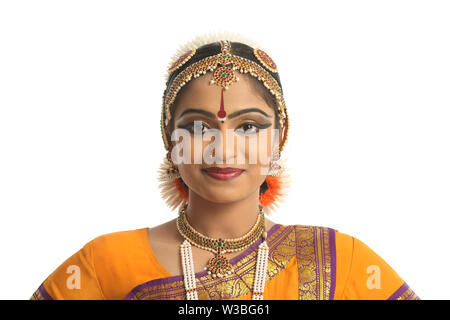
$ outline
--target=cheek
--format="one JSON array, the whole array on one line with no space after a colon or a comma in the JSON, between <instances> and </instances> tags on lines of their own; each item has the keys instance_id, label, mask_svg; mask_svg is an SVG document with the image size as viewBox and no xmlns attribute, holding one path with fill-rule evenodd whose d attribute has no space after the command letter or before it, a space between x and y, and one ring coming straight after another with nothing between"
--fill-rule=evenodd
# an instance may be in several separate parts
<instances>
[{"instance_id":1,"label":"cheek","mask_svg":"<svg viewBox=\"0 0 450 320\"><path fill-rule=\"evenodd\" d=\"M190 186L195 185L196 178L195 171L195 166L193 165L185 164L182 164L178 165L178 170L182 179L186 185L190 188L193 188Z\"/></svg>"},{"instance_id":2,"label":"cheek","mask_svg":"<svg viewBox=\"0 0 450 320\"><path fill-rule=\"evenodd\" d=\"M267 175L268 169L268 165L266 165L258 163L259 164L252 164L247 166L246 177L248 183L256 186L262 184L265 179Z\"/></svg>"},{"instance_id":3,"label":"cheek","mask_svg":"<svg viewBox=\"0 0 450 320\"><path fill-rule=\"evenodd\" d=\"M204 149L205 149L207 144L197 137L190 136L185 138L188 139L183 143L184 137L175 143L178 147L177 149L173 149L174 151L174 157L176 152L182 162L183 160L183 164L179 164L180 170L193 170L188 168L181 169L181 165L186 166L184 165L195 164L195 160L197 159L197 165L199 161L201 161Z\"/></svg>"},{"instance_id":4,"label":"cheek","mask_svg":"<svg viewBox=\"0 0 450 320\"><path fill-rule=\"evenodd\" d=\"M247 139L246 146L246 159L252 159L250 158L257 159L256 165L260 166L266 166L269 164L272 154L272 150L274 146L274 141L272 135L275 133L269 129L266 133L257 134L252 138ZM255 160L254 162L248 162L255 164Z\"/></svg>"}]
</instances>

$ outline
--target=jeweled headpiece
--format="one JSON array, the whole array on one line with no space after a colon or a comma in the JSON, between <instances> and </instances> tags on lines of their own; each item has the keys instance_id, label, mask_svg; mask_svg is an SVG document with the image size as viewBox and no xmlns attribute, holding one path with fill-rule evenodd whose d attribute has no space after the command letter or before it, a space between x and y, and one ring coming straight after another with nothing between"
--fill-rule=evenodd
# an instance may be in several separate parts
<instances>
[{"instance_id":1,"label":"jeweled headpiece","mask_svg":"<svg viewBox=\"0 0 450 320\"><path fill-rule=\"evenodd\" d=\"M196 53L198 48L206 44L216 42L220 42L221 52L211 56L205 57L198 61L189 65L182 71L177 74L168 85L163 95L161 118L161 130L164 143L166 150L169 151L170 147L167 127L172 117L171 108L181 88L194 78L204 75L209 71L213 72L210 84L216 84L222 87L222 94L221 105L217 115L218 119L223 122L226 117L226 113L223 102L223 91L228 89L231 84L239 80L235 72L237 70L242 73L248 73L259 80L276 98L279 116L280 128L284 128L284 132L283 139L279 147L280 152L281 152L287 139L288 127L288 116L281 86L270 73L279 73L275 63L265 51L260 48L260 46L253 41L246 39L240 35L224 33L224 34L211 35L208 37L202 36L192 41L176 53L168 67L166 77L166 81L171 77L174 72L189 62ZM240 42L248 45L252 47L254 56L258 62L253 61L233 53L231 41Z\"/></svg>"}]
</instances>

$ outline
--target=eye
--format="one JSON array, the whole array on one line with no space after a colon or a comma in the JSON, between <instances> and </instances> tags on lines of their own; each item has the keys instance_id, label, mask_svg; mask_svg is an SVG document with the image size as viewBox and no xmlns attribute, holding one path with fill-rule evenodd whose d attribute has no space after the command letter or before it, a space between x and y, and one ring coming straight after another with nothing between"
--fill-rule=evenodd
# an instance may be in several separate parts
<instances>
[{"instance_id":1,"label":"eye","mask_svg":"<svg viewBox=\"0 0 450 320\"><path fill-rule=\"evenodd\" d=\"M208 130L211 128L205 123L201 121L195 121L186 125L180 126L179 127L187 130L192 134L203 134Z\"/></svg>"},{"instance_id":2,"label":"eye","mask_svg":"<svg viewBox=\"0 0 450 320\"><path fill-rule=\"evenodd\" d=\"M259 132L260 126L250 123L246 123L242 125L235 131L238 132L240 134L251 135L249 134L254 134L258 132Z\"/></svg>"},{"instance_id":3,"label":"eye","mask_svg":"<svg viewBox=\"0 0 450 320\"><path fill-rule=\"evenodd\" d=\"M201 134L203 134L208 130L211 128L206 124L203 122L196 124L197 126L198 124Z\"/></svg>"}]
</instances>

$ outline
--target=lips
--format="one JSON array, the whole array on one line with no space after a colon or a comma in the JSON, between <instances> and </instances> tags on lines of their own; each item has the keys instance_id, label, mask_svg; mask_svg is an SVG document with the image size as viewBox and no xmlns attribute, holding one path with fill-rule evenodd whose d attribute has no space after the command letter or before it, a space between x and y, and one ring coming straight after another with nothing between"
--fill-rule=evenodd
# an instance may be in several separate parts
<instances>
[{"instance_id":1,"label":"lips","mask_svg":"<svg viewBox=\"0 0 450 320\"><path fill-rule=\"evenodd\" d=\"M227 180L232 179L240 175L245 170L236 168L229 167L223 168L215 167L211 167L209 168L202 169L202 171L211 177L220 180Z\"/></svg>"}]
</instances>

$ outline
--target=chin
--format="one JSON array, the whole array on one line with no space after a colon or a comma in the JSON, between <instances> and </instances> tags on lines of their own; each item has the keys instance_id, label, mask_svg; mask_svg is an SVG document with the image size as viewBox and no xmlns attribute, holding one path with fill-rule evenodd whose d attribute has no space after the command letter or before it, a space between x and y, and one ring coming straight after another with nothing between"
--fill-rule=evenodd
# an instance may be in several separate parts
<instances>
[{"instance_id":1,"label":"chin","mask_svg":"<svg viewBox=\"0 0 450 320\"><path fill-rule=\"evenodd\" d=\"M200 194L203 198L211 202L216 203L223 203L234 202L242 199L244 193L241 187L240 189L232 188L228 186L227 187L221 186L223 187L211 186L210 188L206 185L204 186L208 189Z\"/></svg>"}]
</instances>

